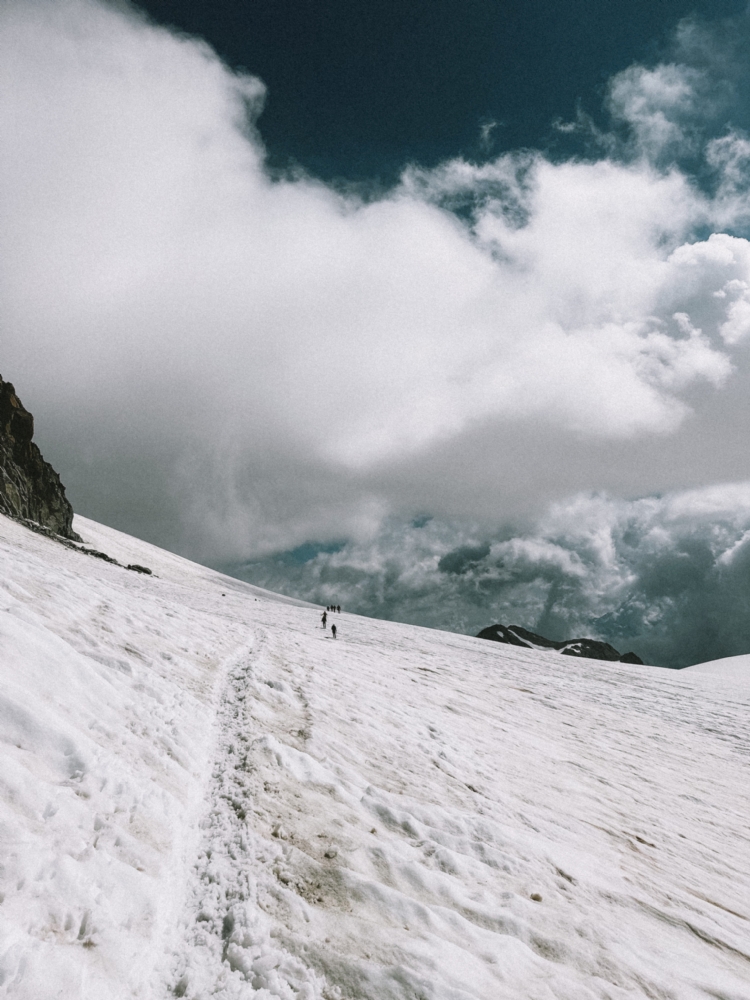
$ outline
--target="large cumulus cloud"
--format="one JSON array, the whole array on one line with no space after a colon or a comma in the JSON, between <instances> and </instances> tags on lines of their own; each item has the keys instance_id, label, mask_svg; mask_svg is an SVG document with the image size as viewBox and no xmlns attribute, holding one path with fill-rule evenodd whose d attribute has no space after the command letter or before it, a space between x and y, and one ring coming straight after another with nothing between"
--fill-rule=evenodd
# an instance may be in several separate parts
<instances>
[{"instance_id":1,"label":"large cumulus cloud","mask_svg":"<svg viewBox=\"0 0 750 1000\"><path fill-rule=\"evenodd\" d=\"M746 387L750 299L750 244L746 241L748 140L739 129L709 129L706 94L725 117L738 82L717 80L717 67L686 28L670 63L631 68L611 83L608 101L616 125L589 158L553 161L538 152L508 153L480 165L458 159L429 171L412 164L392 191L377 193L330 187L300 173L272 177L265 165L262 135L263 82L228 70L206 45L150 24L132 9L84 0L8 0L0 9L0 212L2 369L37 416L38 435L82 511L213 563L235 561L311 541L376 539L386 519L420 511L486 525L538 514L547 502L586 487L656 489L706 481L722 456L732 456L721 403Z\"/></svg>"}]
</instances>

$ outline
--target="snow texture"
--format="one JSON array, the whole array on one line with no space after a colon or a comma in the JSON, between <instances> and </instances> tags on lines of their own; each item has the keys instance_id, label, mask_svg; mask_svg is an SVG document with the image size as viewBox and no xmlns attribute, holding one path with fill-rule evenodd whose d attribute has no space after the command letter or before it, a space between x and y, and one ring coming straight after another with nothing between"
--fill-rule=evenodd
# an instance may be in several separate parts
<instances>
[{"instance_id":1,"label":"snow texture","mask_svg":"<svg viewBox=\"0 0 750 1000\"><path fill-rule=\"evenodd\" d=\"M700 673L709 675L716 680L728 680L739 685L745 684L750 685L750 654L742 654L735 656L727 657L698 664L688 668L691 673Z\"/></svg>"},{"instance_id":2,"label":"snow texture","mask_svg":"<svg viewBox=\"0 0 750 1000\"><path fill-rule=\"evenodd\" d=\"M146 576L63 547L0 516L0 995L27 1000L165 1000L169 997L280 1000L581 1000L750 998L749 664L675 671L566 657L350 615L335 615L339 638L320 626L320 609L258 590L79 517L74 526L91 547L154 572Z\"/></svg>"}]
</instances>

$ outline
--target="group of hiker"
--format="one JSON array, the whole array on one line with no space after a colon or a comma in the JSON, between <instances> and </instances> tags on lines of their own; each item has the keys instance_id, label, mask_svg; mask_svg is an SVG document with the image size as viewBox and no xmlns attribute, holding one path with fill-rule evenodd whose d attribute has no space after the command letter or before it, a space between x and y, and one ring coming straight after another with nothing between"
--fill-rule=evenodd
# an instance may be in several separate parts
<instances>
[{"instance_id":1,"label":"group of hiker","mask_svg":"<svg viewBox=\"0 0 750 1000\"><path fill-rule=\"evenodd\" d=\"M341 605L329 605L323 613L321 618L323 630L327 628L327 624L328 613L341 613ZM332 623L331 628L332 637L336 640L337 630L336 625Z\"/></svg>"}]
</instances>

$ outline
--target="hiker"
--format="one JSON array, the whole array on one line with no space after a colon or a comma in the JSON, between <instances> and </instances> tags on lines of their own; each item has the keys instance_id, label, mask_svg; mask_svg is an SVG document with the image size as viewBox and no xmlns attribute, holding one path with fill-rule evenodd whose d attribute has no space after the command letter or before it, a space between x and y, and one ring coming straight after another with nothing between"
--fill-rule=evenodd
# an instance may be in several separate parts
<instances>
[{"instance_id":1,"label":"hiker","mask_svg":"<svg viewBox=\"0 0 750 1000\"><path fill-rule=\"evenodd\" d=\"M333 638L336 639L336 637L337 629L335 624L332 624L331 629Z\"/></svg>"},{"instance_id":2,"label":"hiker","mask_svg":"<svg viewBox=\"0 0 750 1000\"><path fill-rule=\"evenodd\" d=\"M341 607L339 604L337 607L337 613L341 614Z\"/></svg>"},{"instance_id":3,"label":"hiker","mask_svg":"<svg viewBox=\"0 0 750 1000\"><path fill-rule=\"evenodd\" d=\"M322 620L322 627L325 629L327 625L327 611L324 611L322 615L321 622Z\"/></svg>"}]
</instances>

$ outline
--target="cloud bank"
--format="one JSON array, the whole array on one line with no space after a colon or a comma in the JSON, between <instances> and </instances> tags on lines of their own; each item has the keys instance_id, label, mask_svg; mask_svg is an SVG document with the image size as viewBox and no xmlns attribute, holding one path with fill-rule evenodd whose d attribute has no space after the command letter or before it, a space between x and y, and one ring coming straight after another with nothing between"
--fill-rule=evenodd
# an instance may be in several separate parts
<instances>
[{"instance_id":1,"label":"cloud bank","mask_svg":"<svg viewBox=\"0 0 750 1000\"><path fill-rule=\"evenodd\" d=\"M0 7L0 252L2 369L36 415L39 442L60 471L78 510L213 564L255 559L314 540L376 545L390 526L425 509L447 524L477 524L483 535L451 547L477 555L471 577L491 556L478 557L498 524L515 523L526 539L549 504L592 487L632 495L750 475L747 454L750 309L750 244L747 240L750 140L731 118L745 92L737 38L748 38L744 20L710 29L685 21L662 64L627 68L609 83L610 131L597 130L586 117L560 129L587 134L588 155L556 160L534 151L510 152L478 164L456 159L429 171L412 164L386 193L326 185L299 171L280 177L267 170L262 141L263 83L227 68L205 44L151 24L133 8L84 0L9 0ZM435 570L445 589L467 574Z\"/></svg>"},{"instance_id":2,"label":"cloud bank","mask_svg":"<svg viewBox=\"0 0 750 1000\"><path fill-rule=\"evenodd\" d=\"M554 506L529 531L521 532L511 525L490 535L464 525L420 518L409 524L390 522L371 542L349 542L319 550L309 545L280 557L270 558L239 567L239 574L277 590L283 582L291 593L324 604L345 601L345 609L383 618L473 634L492 623L519 624L555 639L591 637L607 640L623 652L633 648L649 663L673 668L748 651L750 641L750 482L628 502L602 496L580 495Z\"/></svg>"}]
</instances>

